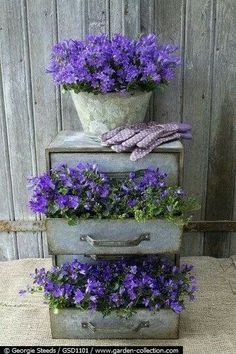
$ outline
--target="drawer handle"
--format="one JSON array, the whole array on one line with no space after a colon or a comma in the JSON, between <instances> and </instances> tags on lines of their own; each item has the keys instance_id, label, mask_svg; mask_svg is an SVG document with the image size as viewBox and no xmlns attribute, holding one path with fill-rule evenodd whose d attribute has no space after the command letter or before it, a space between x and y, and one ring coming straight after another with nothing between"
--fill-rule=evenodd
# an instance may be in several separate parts
<instances>
[{"instance_id":1,"label":"drawer handle","mask_svg":"<svg viewBox=\"0 0 236 354\"><path fill-rule=\"evenodd\" d=\"M93 333L97 332L106 333L122 333L127 334L127 328L120 328L122 329L114 328L114 329L107 327L109 328L102 328L96 327L93 323L89 322L82 322L81 324L83 329L87 329L89 331ZM137 326L130 330L132 332L137 332L144 328L150 327L150 325L149 321L141 321Z\"/></svg>"},{"instance_id":2,"label":"drawer handle","mask_svg":"<svg viewBox=\"0 0 236 354\"><path fill-rule=\"evenodd\" d=\"M146 234L141 234L138 238L131 240L122 241L104 240L97 240L93 239L90 235L82 235L80 238L81 242L82 241L88 242L91 245L95 247L130 247L139 245L142 241L149 241L150 239L150 234L148 233L144 233Z\"/></svg>"}]
</instances>

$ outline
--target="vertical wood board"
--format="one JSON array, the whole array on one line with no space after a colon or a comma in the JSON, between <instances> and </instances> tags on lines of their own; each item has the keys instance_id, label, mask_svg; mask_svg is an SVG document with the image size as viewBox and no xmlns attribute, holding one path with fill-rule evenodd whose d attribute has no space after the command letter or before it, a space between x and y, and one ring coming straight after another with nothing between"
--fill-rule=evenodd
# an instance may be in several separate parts
<instances>
[{"instance_id":1,"label":"vertical wood board","mask_svg":"<svg viewBox=\"0 0 236 354\"><path fill-rule=\"evenodd\" d=\"M56 42L57 34L57 30L55 1L41 0L36 2L33 0L28 0L26 4L27 6L26 19L28 27L29 59L30 72L31 76L32 100L32 110L35 139L36 159L36 174L44 172L46 168L45 153L45 149L60 129L61 125L60 105L58 103L58 91L53 84L52 79L46 71L49 62L51 47ZM40 256L43 256L45 246L47 245L45 233L39 233L38 236L41 240L40 247ZM27 242L21 247L27 250Z\"/></svg>"},{"instance_id":2,"label":"vertical wood board","mask_svg":"<svg viewBox=\"0 0 236 354\"><path fill-rule=\"evenodd\" d=\"M143 34L154 33L155 31L155 0L141 0L140 5L140 32ZM150 99L149 106L145 119L145 121L150 121L154 119L153 109L154 105L154 95L153 93Z\"/></svg>"},{"instance_id":3,"label":"vertical wood board","mask_svg":"<svg viewBox=\"0 0 236 354\"><path fill-rule=\"evenodd\" d=\"M51 49L56 40L56 18L54 2L53 0L39 0L41 1L27 0L27 17L29 41L30 68L32 88L32 99L35 139L36 156L37 166L37 172L42 173L46 169L45 160L45 149L55 136L59 130L60 124L60 112L57 105L58 102L55 88L50 75L46 73L49 61Z\"/></svg>"},{"instance_id":4,"label":"vertical wood board","mask_svg":"<svg viewBox=\"0 0 236 354\"><path fill-rule=\"evenodd\" d=\"M200 220L204 219L205 211L206 188L207 182L208 154L209 141L210 117L211 92L212 56L214 29L214 8L212 0L207 0L191 1L187 0L186 9L185 36L185 48L183 60L184 65L183 76L183 107L182 120L192 124L193 141L185 143L184 178L184 187L188 193L198 199L201 209L193 214L195 219ZM184 236L183 244L184 254L193 255L201 255L203 251L204 234L200 233L193 236L191 233Z\"/></svg>"},{"instance_id":5,"label":"vertical wood board","mask_svg":"<svg viewBox=\"0 0 236 354\"><path fill-rule=\"evenodd\" d=\"M110 0L110 32L112 36L115 33L121 33L130 37L131 38L136 38L140 33L140 4L142 0L119 0L121 1L114 0Z\"/></svg>"},{"instance_id":6,"label":"vertical wood board","mask_svg":"<svg viewBox=\"0 0 236 354\"><path fill-rule=\"evenodd\" d=\"M0 55L3 71L2 75L3 89L3 93L5 104L6 124L7 134L9 145L9 156L15 217L17 219L25 219L35 218L29 211L27 206L28 196L26 189L26 177L36 172L35 147L33 128L31 100L31 88L30 84L29 59L25 13L25 2L20 0L17 4L12 0L3 2L2 10L0 13L0 21L2 26L1 35L1 51ZM21 233L18 238L19 256L21 259L21 242L28 245L28 256L37 257L40 255L40 238L34 237L32 233Z\"/></svg>"},{"instance_id":7,"label":"vertical wood board","mask_svg":"<svg viewBox=\"0 0 236 354\"><path fill-rule=\"evenodd\" d=\"M179 49L175 54L181 56L184 48L184 30L185 8L185 0L155 0L155 32L158 36L159 42L161 44L171 43L177 45ZM179 66L176 71L176 75L164 92L159 91L154 94L154 101L153 116L154 120L164 123L174 121L181 121L182 107L181 99L182 91L182 66Z\"/></svg>"},{"instance_id":8,"label":"vertical wood board","mask_svg":"<svg viewBox=\"0 0 236 354\"><path fill-rule=\"evenodd\" d=\"M1 164L0 173L0 194L1 198L0 209L0 219L13 219L14 215L13 203L12 196L12 189L10 176L9 155L8 142L7 138L6 123L5 109L4 104L2 82L1 78L2 76L2 69L0 64L0 152L1 150L0 159L0 166ZM0 260L8 260L13 259L18 257L17 250L17 246L16 233L2 232L0 239Z\"/></svg>"},{"instance_id":9,"label":"vertical wood board","mask_svg":"<svg viewBox=\"0 0 236 354\"><path fill-rule=\"evenodd\" d=\"M233 0L226 0L216 2L216 30L214 50L211 114L211 126L209 148L209 160L207 190L206 213L206 219L212 220L223 219L231 219L233 214L235 170L236 152L235 147L236 131L236 97L235 93L236 72L235 68L236 56L235 26L236 10L236 2ZM204 254L219 257L223 256L227 257L230 253L230 233L205 234Z\"/></svg>"}]
</instances>

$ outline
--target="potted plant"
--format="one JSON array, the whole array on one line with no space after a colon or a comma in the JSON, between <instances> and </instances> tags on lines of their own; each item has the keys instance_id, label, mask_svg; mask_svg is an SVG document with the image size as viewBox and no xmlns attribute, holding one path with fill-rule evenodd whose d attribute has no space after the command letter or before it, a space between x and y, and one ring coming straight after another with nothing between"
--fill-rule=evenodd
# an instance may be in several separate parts
<instances>
[{"instance_id":1,"label":"potted plant","mask_svg":"<svg viewBox=\"0 0 236 354\"><path fill-rule=\"evenodd\" d=\"M64 91L70 91L84 130L87 134L98 135L106 131L123 125L136 123L144 120L152 90L167 85L169 81L173 79L176 66L180 63L180 58L172 55L178 48L169 44L164 46L158 45L156 35L150 34L142 36L138 39L132 40L120 34L116 34L110 39L104 34L94 36L89 34L84 41L76 40L65 40L58 43L53 47L48 71L52 76L56 85L61 85Z\"/></svg>"},{"instance_id":2,"label":"potted plant","mask_svg":"<svg viewBox=\"0 0 236 354\"><path fill-rule=\"evenodd\" d=\"M195 278L191 273L192 266L184 264L179 268L172 265L166 258L154 257L143 257L131 260L121 260L113 262L101 261L95 264L84 264L76 260L66 263L59 267L54 267L48 272L44 268L35 270L33 287L28 287L28 293L43 292L45 299L49 302L52 338L151 338L178 338L178 332L179 314L184 308L185 299L194 300L194 294L196 290ZM24 295L27 291L22 289L19 294Z\"/></svg>"},{"instance_id":3,"label":"potted plant","mask_svg":"<svg viewBox=\"0 0 236 354\"><path fill-rule=\"evenodd\" d=\"M62 165L38 177L30 178L29 187L33 190L29 204L33 212L44 213L47 217L47 235L50 254L61 254L65 255L78 254L155 254L157 249L159 253L178 253L180 248L185 211L196 208L196 203L191 198L187 198L184 191L179 187L167 186L166 181L167 175L157 170L148 169L129 173L126 178L119 180L112 178L107 174L100 172L96 165L80 163L74 167ZM68 224L75 225L71 228Z\"/></svg>"}]
</instances>

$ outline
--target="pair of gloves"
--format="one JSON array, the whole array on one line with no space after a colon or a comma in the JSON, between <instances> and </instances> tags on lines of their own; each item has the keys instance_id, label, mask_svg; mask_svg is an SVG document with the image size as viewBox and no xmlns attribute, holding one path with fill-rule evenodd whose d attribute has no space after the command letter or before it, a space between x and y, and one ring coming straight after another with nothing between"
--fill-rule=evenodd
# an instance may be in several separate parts
<instances>
[{"instance_id":1,"label":"pair of gloves","mask_svg":"<svg viewBox=\"0 0 236 354\"><path fill-rule=\"evenodd\" d=\"M129 150L133 150L130 156L130 161L135 161L142 158L151 152L155 148L161 144L176 140L183 139L191 139L192 137L190 130L191 130L191 125L186 123L178 123L174 122L165 124L159 124L156 122L149 122L147 123L140 123L128 126L119 127L105 133L101 135L101 139L102 145L106 145L111 146L112 149L117 152L121 152Z\"/></svg>"}]
</instances>

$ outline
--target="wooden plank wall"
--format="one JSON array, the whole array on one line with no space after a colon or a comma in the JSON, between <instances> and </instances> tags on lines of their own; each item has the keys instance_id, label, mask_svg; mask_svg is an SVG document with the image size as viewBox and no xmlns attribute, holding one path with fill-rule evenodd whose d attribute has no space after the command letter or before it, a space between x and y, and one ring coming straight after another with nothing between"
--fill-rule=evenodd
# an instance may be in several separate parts
<instances>
[{"instance_id":1,"label":"wooden plank wall","mask_svg":"<svg viewBox=\"0 0 236 354\"><path fill-rule=\"evenodd\" d=\"M201 209L194 217L201 220L236 219L235 171L236 129L235 65L236 53L235 36L236 0L56 0L0 0L0 7L0 147L1 151L0 158L0 218L12 220L35 220L35 216L30 213L27 206L26 177L45 170L44 149L60 129L81 129L71 98L57 90L45 72L52 44L64 38L83 38L86 33L98 33L105 32L111 35L118 32L134 37L140 33L154 32L158 34L161 42L170 42L178 44L182 62L176 77L164 94L155 93L151 101L147 119L154 119L161 122L176 121L187 121L192 123L194 139L191 143L185 143L184 187L198 198L201 204ZM236 253L236 234L222 233L190 233L184 235L182 255L207 255L219 257L226 257ZM0 260L29 257L47 256L47 250L44 233L21 232L0 233Z\"/></svg>"}]
</instances>

